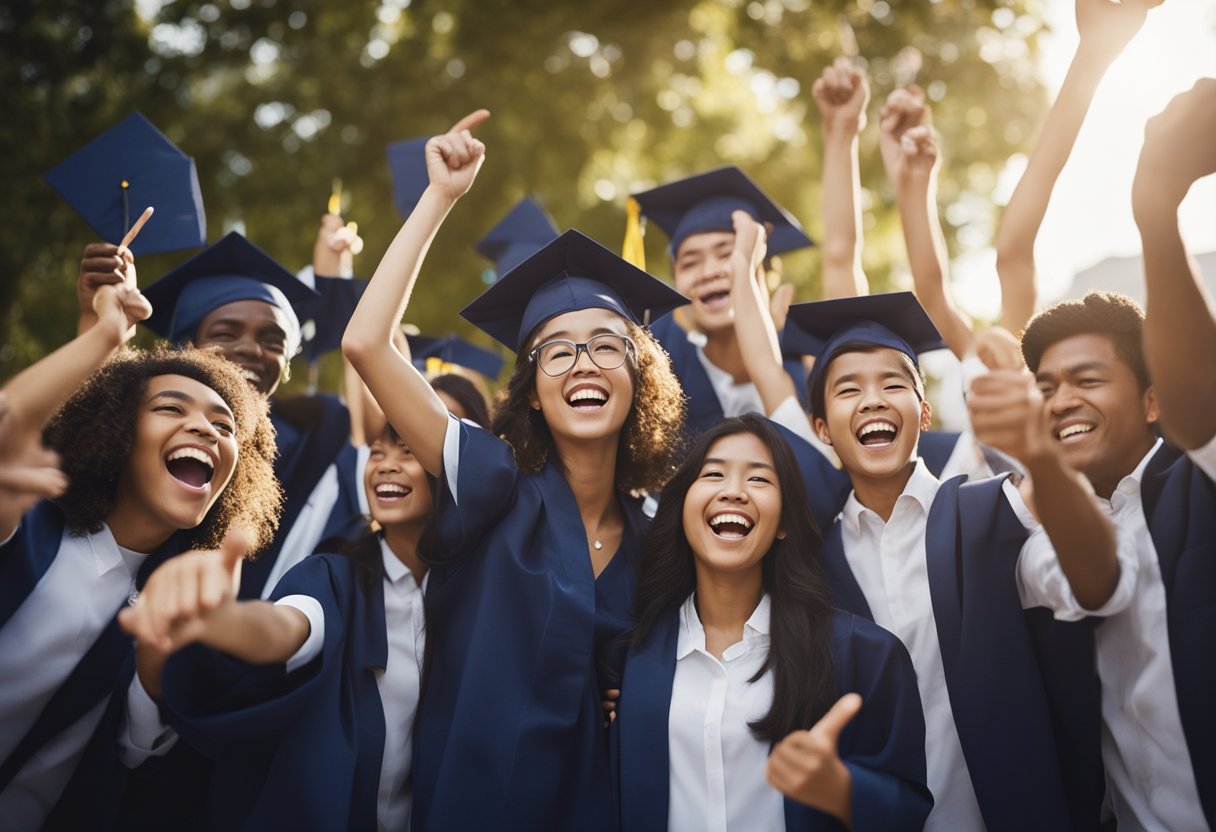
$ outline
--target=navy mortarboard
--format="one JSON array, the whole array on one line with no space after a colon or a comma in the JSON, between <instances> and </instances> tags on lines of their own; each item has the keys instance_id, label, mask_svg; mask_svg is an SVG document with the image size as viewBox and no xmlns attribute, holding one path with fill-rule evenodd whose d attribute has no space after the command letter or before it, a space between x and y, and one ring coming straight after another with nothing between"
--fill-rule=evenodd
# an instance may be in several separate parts
<instances>
[{"instance_id":1,"label":"navy mortarboard","mask_svg":"<svg viewBox=\"0 0 1216 832\"><path fill-rule=\"evenodd\" d=\"M913 293L909 292L890 293L795 304L790 307L782 339L783 350L799 354L814 355L817 359L811 373L809 387L814 388L817 381L841 346L859 342L894 349L905 354L919 367L917 354L947 347L939 332Z\"/></svg>"},{"instance_id":2,"label":"navy mortarboard","mask_svg":"<svg viewBox=\"0 0 1216 832\"><path fill-rule=\"evenodd\" d=\"M131 246L132 253L140 255L198 247L206 244L205 215L194 161L182 152L142 115L134 113L93 140L45 174L44 178L86 221L103 240L118 244L146 207L155 207L155 216Z\"/></svg>"},{"instance_id":3,"label":"navy mortarboard","mask_svg":"<svg viewBox=\"0 0 1216 832\"><path fill-rule=\"evenodd\" d=\"M772 225L768 240L768 254L775 255L813 245L797 220L777 204L737 167L728 166L673 182L634 195L641 214L659 226L670 238L669 253L674 257L683 241L693 234L715 231L733 231L732 212L742 209L758 222ZM627 243L631 235L627 230Z\"/></svg>"},{"instance_id":4,"label":"navy mortarboard","mask_svg":"<svg viewBox=\"0 0 1216 832\"><path fill-rule=\"evenodd\" d=\"M387 147L387 156L393 183L394 203L402 219L407 219L430 182L426 167L425 148L428 138L418 138L392 144Z\"/></svg>"},{"instance_id":5,"label":"navy mortarboard","mask_svg":"<svg viewBox=\"0 0 1216 832\"><path fill-rule=\"evenodd\" d=\"M292 328L288 335L287 354L292 356L300 347L300 321L311 317L320 296L264 251L236 232L230 232L227 236L185 262L143 291L155 311L145 323L151 330L176 343L192 340L200 323L211 312L223 305L244 300L262 301L283 310Z\"/></svg>"},{"instance_id":6,"label":"navy mortarboard","mask_svg":"<svg viewBox=\"0 0 1216 832\"><path fill-rule=\"evenodd\" d=\"M517 203L491 230L474 245L475 251L494 263L498 278L504 275L528 257L558 237L559 231L551 219L534 199L526 197Z\"/></svg>"},{"instance_id":7,"label":"navy mortarboard","mask_svg":"<svg viewBox=\"0 0 1216 832\"><path fill-rule=\"evenodd\" d=\"M452 366L474 371L489 379L497 379L506 360L499 353L473 344L453 334L442 337L407 336L413 362L420 370L434 374L449 373Z\"/></svg>"},{"instance_id":8,"label":"navy mortarboard","mask_svg":"<svg viewBox=\"0 0 1216 832\"><path fill-rule=\"evenodd\" d=\"M316 360L320 355L339 348L347 325L367 286L367 281L353 278L314 276L315 288L319 298L314 308L306 312L302 317L312 319L314 323L313 337L305 343L305 353L310 361Z\"/></svg>"},{"instance_id":9,"label":"navy mortarboard","mask_svg":"<svg viewBox=\"0 0 1216 832\"><path fill-rule=\"evenodd\" d=\"M569 230L514 268L460 312L464 318L511 349L519 352L534 329L544 322L560 314L590 308L609 309L640 325L688 302L686 298L655 278L625 261L604 247L577 231Z\"/></svg>"}]
</instances>

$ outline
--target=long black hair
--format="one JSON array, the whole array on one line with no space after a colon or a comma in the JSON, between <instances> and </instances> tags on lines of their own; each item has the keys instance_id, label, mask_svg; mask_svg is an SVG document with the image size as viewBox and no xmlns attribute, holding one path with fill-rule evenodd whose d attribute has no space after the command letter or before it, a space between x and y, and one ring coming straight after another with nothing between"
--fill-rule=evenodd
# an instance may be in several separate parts
<instances>
[{"instance_id":1,"label":"long black hair","mask_svg":"<svg viewBox=\"0 0 1216 832\"><path fill-rule=\"evenodd\" d=\"M632 640L636 646L644 643L662 618L675 612L696 589L694 557L683 527L683 506L688 491L695 482L711 446L721 438L742 433L754 435L770 449L782 498L780 526L786 533L785 540L776 540L763 559L763 585L771 604L770 647L764 663L750 681L755 682L771 669L773 673L773 699L769 713L749 725L756 738L773 742L793 731L809 729L828 709L835 698L834 666L828 641L833 609L821 561L822 538L811 515L801 472L786 441L767 419L753 415L725 419L702 434L664 490L658 510L643 541L637 600L637 623Z\"/></svg>"}]
</instances>

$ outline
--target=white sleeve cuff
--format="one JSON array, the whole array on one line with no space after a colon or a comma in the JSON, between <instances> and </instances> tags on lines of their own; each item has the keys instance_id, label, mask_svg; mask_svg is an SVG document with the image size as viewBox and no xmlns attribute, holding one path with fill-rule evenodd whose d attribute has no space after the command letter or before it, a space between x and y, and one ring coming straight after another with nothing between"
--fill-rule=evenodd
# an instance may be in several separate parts
<instances>
[{"instance_id":1,"label":"white sleeve cuff","mask_svg":"<svg viewBox=\"0 0 1216 832\"><path fill-rule=\"evenodd\" d=\"M1045 530L1040 525L1034 529L1021 550L1016 571L1018 589L1023 608L1044 607L1051 609L1055 618L1064 621L1076 621L1088 617L1110 617L1127 609L1134 597L1139 567L1134 537L1129 531L1116 526L1116 555L1119 567L1119 578L1115 588L1107 602L1097 609L1087 609L1078 601L1066 576Z\"/></svg>"},{"instance_id":2,"label":"white sleeve cuff","mask_svg":"<svg viewBox=\"0 0 1216 832\"><path fill-rule=\"evenodd\" d=\"M1209 479L1216 481L1216 435L1207 444L1197 449L1187 451L1187 454L1197 467L1205 473Z\"/></svg>"},{"instance_id":3,"label":"white sleeve cuff","mask_svg":"<svg viewBox=\"0 0 1216 832\"><path fill-rule=\"evenodd\" d=\"M791 396L786 399L769 415L770 419L791 431L809 443L813 443L815 439L810 421L796 396Z\"/></svg>"},{"instance_id":4,"label":"white sleeve cuff","mask_svg":"<svg viewBox=\"0 0 1216 832\"><path fill-rule=\"evenodd\" d=\"M324 611L319 601L308 595L290 595L276 601L275 604L290 607L299 611L306 616L310 625L309 635L297 651L287 660L286 669L289 674L305 666L319 656L322 650L325 630Z\"/></svg>"},{"instance_id":5,"label":"white sleeve cuff","mask_svg":"<svg viewBox=\"0 0 1216 832\"><path fill-rule=\"evenodd\" d=\"M175 744L179 736L161 720L158 706L146 691L137 673L128 688L127 694L125 726L119 737L119 754L121 762L129 769L135 769L151 757L164 756Z\"/></svg>"},{"instance_id":6,"label":"white sleeve cuff","mask_svg":"<svg viewBox=\"0 0 1216 832\"><path fill-rule=\"evenodd\" d=\"M961 378L964 395L969 392L971 384L976 378L989 372L987 367L974 351L964 357L961 362Z\"/></svg>"},{"instance_id":7,"label":"white sleeve cuff","mask_svg":"<svg viewBox=\"0 0 1216 832\"><path fill-rule=\"evenodd\" d=\"M454 502L457 500L457 489L460 447L460 433L461 425L460 420L451 415L448 421L444 439L443 456L443 465L448 487Z\"/></svg>"}]
</instances>

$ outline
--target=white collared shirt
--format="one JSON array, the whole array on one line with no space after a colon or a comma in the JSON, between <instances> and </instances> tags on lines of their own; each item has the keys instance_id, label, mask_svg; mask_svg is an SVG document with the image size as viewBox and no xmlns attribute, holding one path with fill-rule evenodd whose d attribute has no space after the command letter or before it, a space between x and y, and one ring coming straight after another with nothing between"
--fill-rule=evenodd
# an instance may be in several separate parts
<instances>
[{"instance_id":1,"label":"white collared shirt","mask_svg":"<svg viewBox=\"0 0 1216 832\"><path fill-rule=\"evenodd\" d=\"M771 744L753 736L747 724L766 715L772 704L773 687L771 670L753 683L749 682L768 656L770 601L765 594L745 625L743 640L725 649L721 661L706 650L706 636L691 595L681 607L675 671L668 722L669 772L669 831L700 830L715 832L785 829L783 795L768 784L764 773Z\"/></svg>"},{"instance_id":2,"label":"white collared shirt","mask_svg":"<svg viewBox=\"0 0 1216 832\"><path fill-rule=\"evenodd\" d=\"M1167 621L1167 601L1158 557L1143 510L1141 483L1147 465L1161 445L1160 439L1133 472L1121 480L1109 501L1103 501L1115 525L1133 535L1139 563L1139 577L1131 603L1123 612L1109 617L1096 631L1097 664L1102 686L1103 757L1108 779L1108 789L1120 830L1170 830L1176 832L1207 829L1180 717L1170 649ZM1187 453L1198 467L1216 480L1216 437L1203 448Z\"/></svg>"},{"instance_id":3,"label":"white collared shirt","mask_svg":"<svg viewBox=\"0 0 1216 832\"><path fill-rule=\"evenodd\" d=\"M134 590L136 578L146 555L119 547L107 526L96 533L74 537L65 529L57 555L38 583L0 632L0 760L6 759L37 720L38 716ZM107 697L33 755L0 795L0 830L26 830L39 828L65 788L107 705Z\"/></svg>"},{"instance_id":4,"label":"white collared shirt","mask_svg":"<svg viewBox=\"0 0 1216 832\"><path fill-rule=\"evenodd\" d=\"M690 341L696 348L696 354L705 371L719 401L724 417L731 417L754 413L764 415L765 411L762 399L754 383L750 381L738 383L731 374L712 363L705 354L702 344L690 337Z\"/></svg>"},{"instance_id":5,"label":"white collared shirt","mask_svg":"<svg viewBox=\"0 0 1216 832\"><path fill-rule=\"evenodd\" d=\"M377 673L377 686L384 714L385 734L377 806L378 823L381 830L408 830L410 826L412 795L412 740L414 720L419 700L421 669L425 645L425 626L423 599L428 574L419 586L410 571L381 538L380 545L385 572L384 585L385 623L388 646L388 656L385 669ZM275 603L299 609L310 621L310 633L306 641L288 663L289 672L306 665L320 654L324 639L324 618L321 606L315 599L304 595L290 595Z\"/></svg>"}]
</instances>

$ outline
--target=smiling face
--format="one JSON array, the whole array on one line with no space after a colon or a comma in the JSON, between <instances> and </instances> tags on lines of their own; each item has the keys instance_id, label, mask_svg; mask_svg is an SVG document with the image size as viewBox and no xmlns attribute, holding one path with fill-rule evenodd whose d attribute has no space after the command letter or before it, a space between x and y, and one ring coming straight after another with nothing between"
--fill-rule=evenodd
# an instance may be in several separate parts
<instances>
[{"instance_id":1,"label":"smiling face","mask_svg":"<svg viewBox=\"0 0 1216 832\"><path fill-rule=\"evenodd\" d=\"M425 471L409 449L390 427L386 427L379 438L369 445L370 453L364 480L364 484L372 516L383 527L422 525L426 521L432 506L431 492Z\"/></svg>"},{"instance_id":2,"label":"smiling face","mask_svg":"<svg viewBox=\"0 0 1216 832\"><path fill-rule=\"evenodd\" d=\"M692 300L688 308L693 324L698 331L709 334L733 327L733 306L730 296L732 279L731 258L735 237L733 231L714 231L691 235L682 241L676 253L673 266L675 289Z\"/></svg>"},{"instance_id":3,"label":"smiling face","mask_svg":"<svg viewBox=\"0 0 1216 832\"><path fill-rule=\"evenodd\" d=\"M540 355L535 371L535 387L530 396L531 407L540 410L555 440L593 440L618 435L633 405L634 385L630 367L637 357L618 339L601 339L602 343L589 347L597 350L597 360L609 365L623 357L618 354L608 355L609 351L626 349L628 353L619 367L605 370L596 365L585 351L577 350L577 361L569 370L559 376L550 376L540 369ZM628 338L626 323L619 315L606 309L591 308L558 315L541 326L532 341L530 350L558 338L577 343L589 342L598 335L613 335ZM572 348L562 347L568 354Z\"/></svg>"},{"instance_id":4,"label":"smiling face","mask_svg":"<svg viewBox=\"0 0 1216 832\"><path fill-rule=\"evenodd\" d=\"M931 406L922 399L905 354L891 348L876 348L870 351L842 353L831 360L824 382L824 417L815 419L815 429L821 440L832 445L846 471L852 476L883 479L901 474L915 457L920 431L928 428L931 420Z\"/></svg>"},{"instance_id":5,"label":"smiling face","mask_svg":"<svg viewBox=\"0 0 1216 832\"><path fill-rule=\"evenodd\" d=\"M698 475L685 496L682 516L684 533L693 552L698 581L711 574L758 572L775 539L785 536L781 529L782 494L770 449L751 432L726 435L714 442L709 448Z\"/></svg>"},{"instance_id":6,"label":"smiling face","mask_svg":"<svg viewBox=\"0 0 1216 832\"><path fill-rule=\"evenodd\" d=\"M226 403L214 390L195 380L179 375L163 375L150 378L137 414L134 440L119 480L112 517L134 518L167 536L176 530L198 527L227 485L237 464L238 450L234 416Z\"/></svg>"},{"instance_id":7,"label":"smiling face","mask_svg":"<svg viewBox=\"0 0 1216 832\"><path fill-rule=\"evenodd\" d=\"M1151 388L1142 390L1134 371L1118 354L1112 340L1099 334L1081 334L1058 341L1044 351L1036 373L1036 380L1049 410L1053 436L1060 445L1066 461L1089 478L1099 494L1109 496L1122 478L1132 472L1157 439L1152 427L1157 418L1157 408Z\"/></svg>"},{"instance_id":8,"label":"smiling face","mask_svg":"<svg viewBox=\"0 0 1216 832\"><path fill-rule=\"evenodd\" d=\"M286 354L290 324L284 312L274 305L258 300L244 300L226 304L217 308L204 317L198 328L195 344L200 347L219 347L228 359L239 366L245 379L254 390L264 396L269 396L278 386L290 357Z\"/></svg>"}]
</instances>

